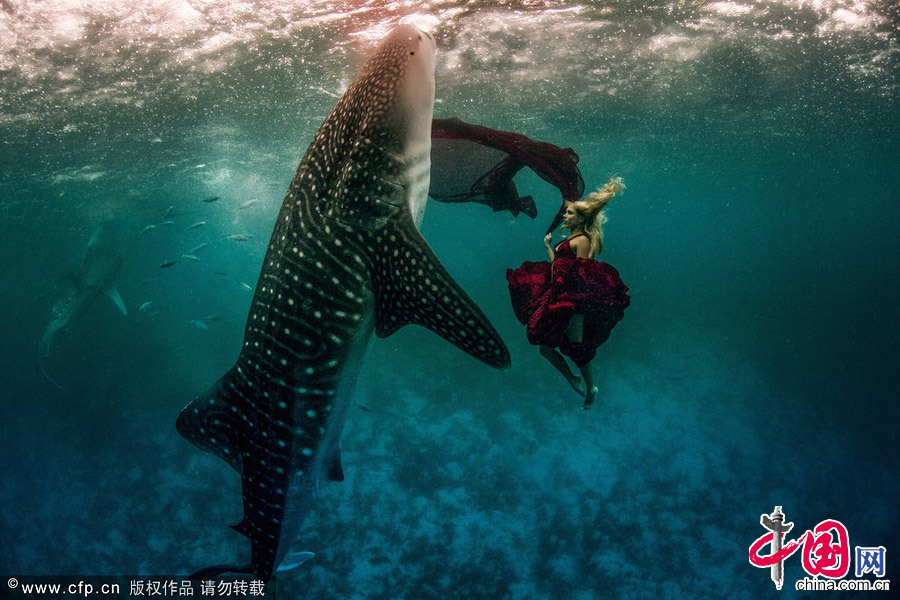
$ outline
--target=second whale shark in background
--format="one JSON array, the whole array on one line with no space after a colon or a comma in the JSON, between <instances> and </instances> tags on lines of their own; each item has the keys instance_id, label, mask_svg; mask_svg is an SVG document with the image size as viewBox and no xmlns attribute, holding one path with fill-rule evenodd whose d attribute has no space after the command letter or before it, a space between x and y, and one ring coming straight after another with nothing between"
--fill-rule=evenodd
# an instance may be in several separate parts
<instances>
[{"instance_id":1,"label":"second whale shark in background","mask_svg":"<svg viewBox=\"0 0 900 600\"><path fill-rule=\"evenodd\" d=\"M430 176L430 137L434 98L435 45L432 36L407 23L394 28L371 55L316 134L296 171L276 220L246 324L242 349L235 365L210 389L184 408L177 420L177 431L196 446L219 457L241 474L244 519L233 527L251 540L250 562L209 567L193 575L203 579L227 572L247 572L266 582L278 568L294 567L312 556L307 552L290 553L322 480L343 480L339 441L363 356L373 333L386 337L408 323L421 324L492 367L507 368L509 352L487 318L445 270L417 229L423 217Z\"/></svg>"},{"instance_id":2,"label":"second whale shark in background","mask_svg":"<svg viewBox=\"0 0 900 600\"><path fill-rule=\"evenodd\" d=\"M123 261L126 227L121 222L112 220L103 223L94 230L87 244L81 268L77 271L65 277L71 282L71 287L65 295L55 303L52 309L52 319L45 330L40 343L39 367L43 375L57 387L61 387L47 372L46 361L50 356L54 339L57 333L85 314L99 294L103 294L110 298L124 315L127 315L127 308L120 295L116 285L116 277Z\"/></svg>"}]
</instances>

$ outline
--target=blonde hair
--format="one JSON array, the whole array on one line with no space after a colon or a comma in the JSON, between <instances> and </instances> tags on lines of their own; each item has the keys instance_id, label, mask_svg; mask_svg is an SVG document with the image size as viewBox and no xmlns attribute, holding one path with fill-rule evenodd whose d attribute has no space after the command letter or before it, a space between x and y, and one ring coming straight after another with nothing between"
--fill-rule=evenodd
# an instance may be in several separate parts
<instances>
[{"instance_id":1,"label":"blonde hair","mask_svg":"<svg viewBox=\"0 0 900 600\"><path fill-rule=\"evenodd\" d=\"M613 197L625 189L625 185L620 177L614 177L609 179L604 186L589 194L583 200L571 202L571 206L584 218L584 232L590 241L590 256L594 257L601 252L603 244L602 235L602 225L606 222L607 218L603 211L606 206Z\"/></svg>"}]
</instances>

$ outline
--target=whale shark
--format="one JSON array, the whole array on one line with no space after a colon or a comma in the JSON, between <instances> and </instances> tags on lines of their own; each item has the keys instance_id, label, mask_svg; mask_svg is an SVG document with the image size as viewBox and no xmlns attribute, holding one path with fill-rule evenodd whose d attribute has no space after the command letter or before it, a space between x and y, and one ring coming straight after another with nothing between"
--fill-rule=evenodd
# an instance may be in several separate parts
<instances>
[{"instance_id":1,"label":"whale shark","mask_svg":"<svg viewBox=\"0 0 900 600\"><path fill-rule=\"evenodd\" d=\"M64 277L73 284L65 295L56 302L52 309L52 317L42 336L38 363L41 373L52 383L61 389L60 385L50 376L46 368L46 361L50 356L54 339L57 333L85 314L96 298L101 294L105 295L113 301L123 315L127 315L127 309L117 288L115 280L123 260L125 226L120 222L112 220L100 224L92 233L86 247L81 268L77 271Z\"/></svg>"},{"instance_id":2,"label":"whale shark","mask_svg":"<svg viewBox=\"0 0 900 600\"><path fill-rule=\"evenodd\" d=\"M493 368L509 367L509 351L487 318L448 273L419 232L429 188L431 129L434 101L435 42L429 34L408 23L394 28L371 54L313 138L296 171L277 216L250 307L241 350L235 364L218 382L183 408L175 424L180 434L194 445L226 461L241 477L243 519L232 527L250 540L250 562L210 566L194 573L193 578L209 578L226 572L249 573L266 582L278 571L303 563L312 553L292 550L321 482L343 480L340 440L360 366L372 336L386 337L408 323L423 326Z\"/></svg>"}]
</instances>

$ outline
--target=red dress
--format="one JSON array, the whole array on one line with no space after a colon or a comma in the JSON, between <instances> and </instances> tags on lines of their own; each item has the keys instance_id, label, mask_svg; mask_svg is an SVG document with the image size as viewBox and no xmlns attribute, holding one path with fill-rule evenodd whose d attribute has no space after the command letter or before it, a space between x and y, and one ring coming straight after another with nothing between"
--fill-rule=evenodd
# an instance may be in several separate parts
<instances>
[{"instance_id":1,"label":"red dress","mask_svg":"<svg viewBox=\"0 0 900 600\"><path fill-rule=\"evenodd\" d=\"M545 345L558 348L578 365L582 366L592 360L598 347L607 340L613 327L622 317L630 302L626 285L622 282L616 269L607 263L588 258L577 258L568 238L556 246L554 262L525 262L517 269L506 270L513 309L518 319L525 325L529 343L536 345ZM584 314L582 342L570 342L566 335L566 328L573 314Z\"/></svg>"}]
</instances>

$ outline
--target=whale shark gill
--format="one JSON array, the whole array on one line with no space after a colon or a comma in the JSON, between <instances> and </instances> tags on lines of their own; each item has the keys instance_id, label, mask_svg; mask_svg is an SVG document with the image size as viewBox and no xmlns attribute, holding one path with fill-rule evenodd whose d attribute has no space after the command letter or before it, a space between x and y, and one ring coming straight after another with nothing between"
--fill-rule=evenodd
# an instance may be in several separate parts
<instances>
[{"instance_id":1,"label":"whale shark gill","mask_svg":"<svg viewBox=\"0 0 900 600\"><path fill-rule=\"evenodd\" d=\"M201 578L228 572L248 572L267 582L278 568L300 565L311 553L290 553L321 482L343 480L339 441L363 356L373 333L384 338L408 323L422 325L492 367L508 367L509 352L487 318L449 275L418 231L424 212L430 177L430 134L434 100L435 45L430 35L409 24L394 28L371 55L313 138L290 184L274 226L248 316L242 349L235 365L212 388L192 401L179 415L176 426L180 434L196 446L219 457L241 474L244 519L233 527L251 540L250 563L214 565L193 574Z\"/></svg>"}]
</instances>

